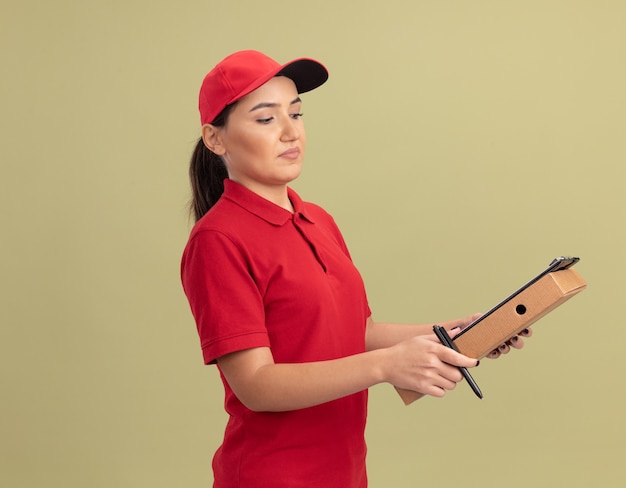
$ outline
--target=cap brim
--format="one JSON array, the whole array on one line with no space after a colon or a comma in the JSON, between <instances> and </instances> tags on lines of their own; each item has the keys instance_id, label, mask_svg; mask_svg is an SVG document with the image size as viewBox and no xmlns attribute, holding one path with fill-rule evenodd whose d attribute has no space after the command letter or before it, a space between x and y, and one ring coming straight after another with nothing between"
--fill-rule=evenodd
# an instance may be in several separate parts
<instances>
[{"instance_id":1,"label":"cap brim","mask_svg":"<svg viewBox=\"0 0 626 488\"><path fill-rule=\"evenodd\" d=\"M307 58L300 58L284 65L275 76L285 76L293 80L296 86L298 93L302 93L310 91L318 87L327 81L329 75L327 70L320 62Z\"/></svg>"}]
</instances>

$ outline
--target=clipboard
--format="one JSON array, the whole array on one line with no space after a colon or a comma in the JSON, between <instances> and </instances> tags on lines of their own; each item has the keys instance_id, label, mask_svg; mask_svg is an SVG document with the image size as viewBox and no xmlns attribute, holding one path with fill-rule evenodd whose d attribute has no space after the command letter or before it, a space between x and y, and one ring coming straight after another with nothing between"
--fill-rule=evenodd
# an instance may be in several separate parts
<instances>
[{"instance_id":1,"label":"clipboard","mask_svg":"<svg viewBox=\"0 0 626 488\"><path fill-rule=\"evenodd\" d=\"M469 357L482 359L499 346L543 317L566 301L586 288L586 282L573 267L581 258L562 256L554 259L548 267L469 325L452 340L458 351ZM418 392L395 388L406 405L424 396Z\"/></svg>"}]
</instances>

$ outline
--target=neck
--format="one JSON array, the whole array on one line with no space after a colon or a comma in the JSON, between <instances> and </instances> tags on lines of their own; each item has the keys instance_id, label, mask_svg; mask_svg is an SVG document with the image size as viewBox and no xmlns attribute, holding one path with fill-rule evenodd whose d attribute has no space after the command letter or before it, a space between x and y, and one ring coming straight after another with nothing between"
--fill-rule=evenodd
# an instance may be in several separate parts
<instances>
[{"instance_id":1,"label":"neck","mask_svg":"<svg viewBox=\"0 0 626 488\"><path fill-rule=\"evenodd\" d=\"M242 184L250 190L265 199L292 213L294 212L293 206L288 196L287 187L286 185L271 186L248 184Z\"/></svg>"}]
</instances>

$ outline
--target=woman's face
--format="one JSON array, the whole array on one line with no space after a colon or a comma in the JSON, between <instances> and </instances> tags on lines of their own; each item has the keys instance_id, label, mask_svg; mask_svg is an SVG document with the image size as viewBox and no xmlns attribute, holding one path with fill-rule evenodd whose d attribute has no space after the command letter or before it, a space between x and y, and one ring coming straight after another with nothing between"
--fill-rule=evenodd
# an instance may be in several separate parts
<instances>
[{"instance_id":1,"label":"woman's face","mask_svg":"<svg viewBox=\"0 0 626 488\"><path fill-rule=\"evenodd\" d=\"M303 122L301 118L301 102L294 83L290 78L280 76L273 78L256 90L239 100L230 113L226 125L215 130L220 144L215 152L222 156L231 179L262 195L276 189L281 189L300 175L304 155L306 138Z\"/></svg>"}]
</instances>

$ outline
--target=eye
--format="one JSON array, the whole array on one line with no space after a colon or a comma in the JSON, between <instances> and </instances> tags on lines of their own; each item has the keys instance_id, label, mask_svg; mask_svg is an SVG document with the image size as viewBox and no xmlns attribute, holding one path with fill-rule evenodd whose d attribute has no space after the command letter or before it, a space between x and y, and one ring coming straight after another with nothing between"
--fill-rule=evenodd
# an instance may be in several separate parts
<instances>
[{"instance_id":1,"label":"eye","mask_svg":"<svg viewBox=\"0 0 626 488\"><path fill-rule=\"evenodd\" d=\"M257 122L263 124L269 124L273 119L273 117L267 117L269 118L265 118L257 119Z\"/></svg>"},{"instance_id":2,"label":"eye","mask_svg":"<svg viewBox=\"0 0 626 488\"><path fill-rule=\"evenodd\" d=\"M291 118L296 120L301 118L302 116L303 118L303 113L297 113L293 114L290 114Z\"/></svg>"}]
</instances>

